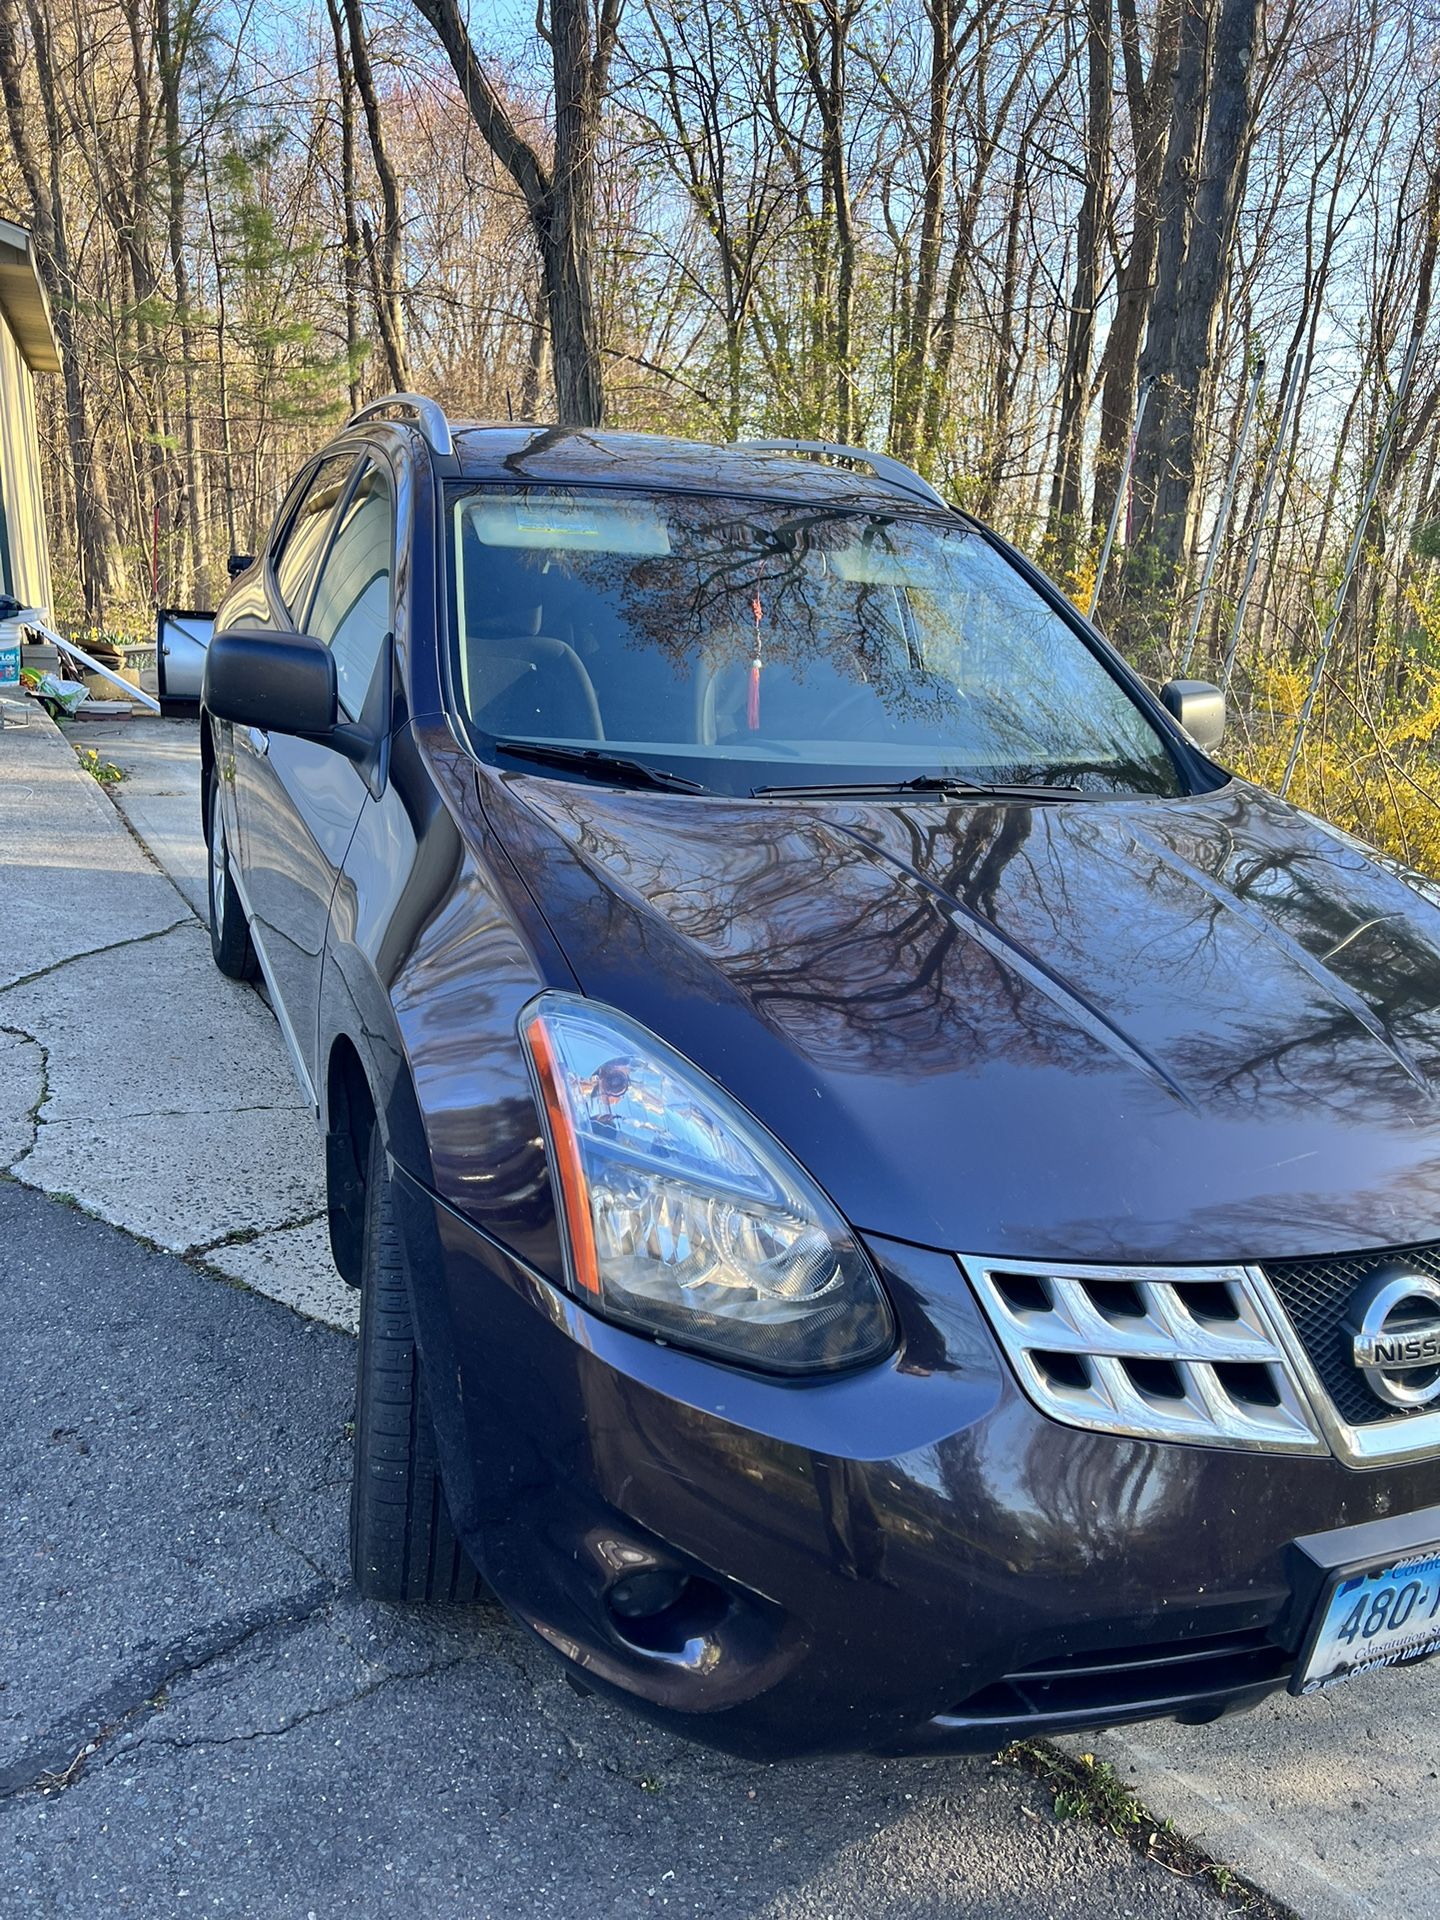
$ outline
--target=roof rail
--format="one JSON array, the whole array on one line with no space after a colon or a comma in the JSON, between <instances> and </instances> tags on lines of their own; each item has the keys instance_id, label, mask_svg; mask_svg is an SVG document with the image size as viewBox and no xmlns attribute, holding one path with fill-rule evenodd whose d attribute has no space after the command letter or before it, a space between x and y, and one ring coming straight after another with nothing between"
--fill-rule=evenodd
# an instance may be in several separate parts
<instances>
[{"instance_id":1,"label":"roof rail","mask_svg":"<svg viewBox=\"0 0 1440 1920\"><path fill-rule=\"evenodd\" d=\"M358 409L347 424L353 426L365 419L392 408L403 408L415 414L421 433L432 451L439 456L450 456L454 450L449 421L442 407L434 399L409 392L395 392L377 398Z\"/></svg>"},{"instance_id":2,"label":"roof rail","mask_svg":"<svg viewBox=\"0 0 1440 1920\"><path fill-rule=\"evenodd\" d=\"M909 466L894 457L860 448L821 440L776 438L737 441L732 444L738 449L757 452L811 453L863 463L869 466L878 478L923 500L929 505L949 511L948 504L934 488Z\"/></svg>"}]
</instances>

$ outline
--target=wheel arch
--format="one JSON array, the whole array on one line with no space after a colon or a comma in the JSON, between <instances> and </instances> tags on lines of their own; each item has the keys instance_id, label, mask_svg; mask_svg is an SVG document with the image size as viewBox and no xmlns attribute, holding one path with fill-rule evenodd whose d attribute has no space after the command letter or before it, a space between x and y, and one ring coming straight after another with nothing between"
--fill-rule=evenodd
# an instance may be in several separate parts
<instances>
[{"instance_id":1,"label":"wheel arch","mask_svg":"<svg viewBox=\"0 0 1440 1920\"><path fill-rule=\"evenodd\" d=\"M211 784L215 776L215 746L212 723L207 712L202 708L200 716L200 750L201 758L200 803L202 833L208 848L211 830L209 793Z\"/></svg>"},{"instance_id":2,"label":"wheel arch","mask_svg":"<svg viewBox=\"0 0 1440 1920\"><path fill-rule=\"evenodd\" d=\"M377 1123L377 1105L360 1054L349 1036L342 1033L332 1042L327 1063L325 1087L325 1138L328 1229L332 1258L341 1278L355 1288L361 1283L367 1173L371 1139Z\"/></svg>"}]
</instances>

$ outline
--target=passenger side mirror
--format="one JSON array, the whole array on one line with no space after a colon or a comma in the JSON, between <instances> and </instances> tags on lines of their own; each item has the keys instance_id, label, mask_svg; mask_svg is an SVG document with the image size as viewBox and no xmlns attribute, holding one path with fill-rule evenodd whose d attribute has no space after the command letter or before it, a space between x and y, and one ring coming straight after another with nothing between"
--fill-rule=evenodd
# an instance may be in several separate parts
<instances>
[{"instance_id":1,"label":"passenger side mirror","mask_svg":"<svg viewBox=\"0 0 1440 1920\"><path fill-rule=\"evenodd\" d=\"M215 633L206 651L202 698L207 711L219 719L261 730L325 739L336 731L338 715L335 661L329 649L310 636L235 628Z\"/></svg>"},{"instance_id":2,"label":"passenger side mirror","mask_svg":"<svg viewBox=\"0 0 1440 1920\"><path fill-rule=\"evenodd\" d=\"M1223 738L1226 724L1226 696L1213 684L1200 681L1173 679L1160 688L1160 698L1167 710L1203 751L1210 751L1219 746Z\"/></svg>"},{"instance_id":3,"label":"passenger side mirror","mask_svg":"<svg viewBox=\"0 0 1440 1920\"><path fill-rule=\"evenodd\" d=\"M232 579L245 572L254 564L255 556L250 554L232 553L226 561L227 575Z\"/></svg>"}]
</instances>

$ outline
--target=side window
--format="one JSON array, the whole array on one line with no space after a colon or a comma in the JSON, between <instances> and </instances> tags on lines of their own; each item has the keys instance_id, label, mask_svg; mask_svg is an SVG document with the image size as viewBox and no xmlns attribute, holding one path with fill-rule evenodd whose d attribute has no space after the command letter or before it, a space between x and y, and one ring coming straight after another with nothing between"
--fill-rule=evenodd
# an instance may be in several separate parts
<instances>
[{"instance_id":1,"label":"side window","mask_svg":"<svg viewBox=\"0 0 1440 1920\"><path fill-rule=\"evenodd\" d=\"M293 621L302 618L307 591L335 506L354 467L356 457L352 452L328 456L317 465L300 498L272 545L271 561L280 598Z\"/></svg>"},{"instance_id":2,"label":"side window","mask_svg":"<svg viewBox=\"0 0 1440 1920\"><path fill-rule=\"evenodd\" d=\"M331 648L335 658L339 700L351 719L362 710L383 642L391 627L391 582L394 524L394 511L388 474L373 462L365 469L344 508L332 543L324 559L306 627L310 634Z\"/></svg>"}]
</instances>

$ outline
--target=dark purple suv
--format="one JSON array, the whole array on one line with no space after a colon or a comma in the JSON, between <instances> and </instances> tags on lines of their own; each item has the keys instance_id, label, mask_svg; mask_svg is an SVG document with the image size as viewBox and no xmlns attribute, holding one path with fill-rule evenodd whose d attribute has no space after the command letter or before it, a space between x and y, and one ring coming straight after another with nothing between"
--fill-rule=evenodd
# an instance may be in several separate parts
<instances>
[{"instance_id":1,"label":"dark purple suv","mask_svg":"<svg viewBox=\"0 0 1440 1920\"><path fill-rule=\"evenodd\" d=\"M1430 1653L1440 1625L1440 913L1428 885L1215 764L1224 704L1213 688L1173 681L1157 699L1030 564L892 460L803 442L722 448L642 435L449 423L433 403L399 395L366 410L303 471L223 608L206 667L203 760L215 959L232 976L260 973L327 1140L332 1250L361 1305L352 1539L356 1583L379 1600L496 1596L581 1679L716 1745L757 1753L988 1748L1015 1734L1169 1713L1191 1720Z\"/></svg>"}]
</instances>

